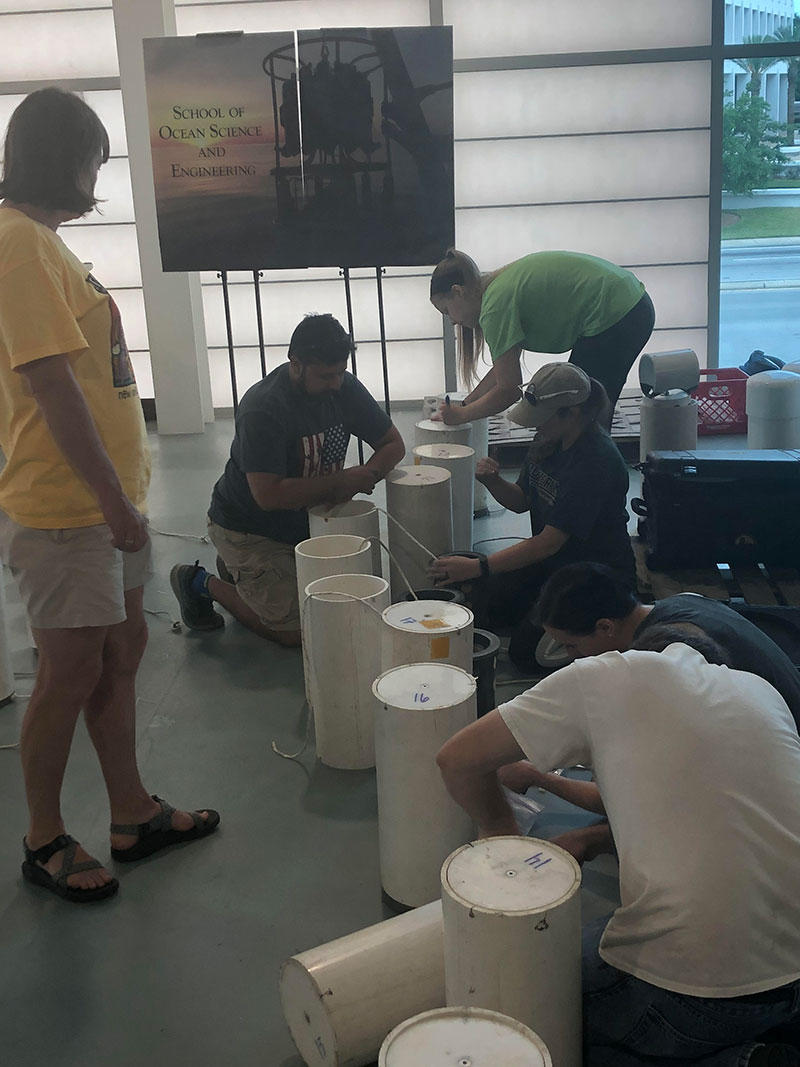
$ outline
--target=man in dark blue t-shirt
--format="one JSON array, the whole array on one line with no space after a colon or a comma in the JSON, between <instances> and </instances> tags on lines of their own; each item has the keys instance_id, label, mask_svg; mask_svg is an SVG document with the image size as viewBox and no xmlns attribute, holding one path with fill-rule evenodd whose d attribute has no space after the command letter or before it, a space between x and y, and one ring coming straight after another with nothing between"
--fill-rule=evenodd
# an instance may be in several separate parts
<instances>
[{"instance_id":1,"label":"man in dark blue t-shirt","mask_svg":"<svg viewBox=\"0 0 800 1067\"><path fill-rule=\"evenodd\" d=\"M207 630L223 626L222 617L212 608L215 600L243 624L264 637L292 647L300 644L300 622L293 546L310 536L307 509L315 505L343 503L359 493L371 493L378 482L403 459L405 448L398 430L360 382L345 370L351 351L350 337L332 315L309 315L296 328L289 343L288 362L251 387L244 396L235 415L235 435L226 469L214 488L209 513L209 534L233 582L221 580L198 565L177 565L171 572L171 584L180 604L182 619L189 628ZM351 433L375 450L364 465L344 467Z\"/></svg>"}]
</instances>

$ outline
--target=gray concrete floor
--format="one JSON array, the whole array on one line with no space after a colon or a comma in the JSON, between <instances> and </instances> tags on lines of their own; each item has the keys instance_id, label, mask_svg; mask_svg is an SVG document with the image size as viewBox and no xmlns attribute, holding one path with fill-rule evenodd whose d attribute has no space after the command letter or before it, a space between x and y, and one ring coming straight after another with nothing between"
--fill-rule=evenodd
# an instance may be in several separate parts
<instances>
[{"instance_id":1,"label":"gray concrete floor","mask_svg":"<svg viewBox=\"0 0 800 1067\"><path fill-rule=\"evenodd\" d=\"M17 751L0 751L0 868L6 873L0 881L0 1065L152 1067L301 1067L280 1010L277 982L282 959L387 917L380 898L374 772L336 772L316 763L312 746L297 763L277 758L270 746L298 747L304 711L300 653L268 645L228 619L224 631L208 634L171 631L177 609L167 579L173 563L196 559L213 566L212 546L153 533L157 574L146 590L146 607L166 614L150 616L150 642L139 676L139 759L148 788L179 806L220 809L222 828L210 839L119 870L121 893L103 905L76 907L23 883L19 871L26 813ZM233 424L222 419L199 436L151 438L155 468L149 508L153 529L202 536L210 491L227 458ZM103 860L108 859L108 809L99 770L81 723L67 772L63 805L68 830ZM14 587L7 590L18 694L15 702L0 710L0 745L15 743L35 669ZM615 864L607 856L584 869L584 918L611 911L617 899ZM476 522L475 539L526 535L526 517L497 513ZM551 800L533 831L549 837L586 819L573 808ZM395 419L408 441L416 413L400 412ZM522 687L500 689L504 700Z\"/></svg>"}]
</instances>

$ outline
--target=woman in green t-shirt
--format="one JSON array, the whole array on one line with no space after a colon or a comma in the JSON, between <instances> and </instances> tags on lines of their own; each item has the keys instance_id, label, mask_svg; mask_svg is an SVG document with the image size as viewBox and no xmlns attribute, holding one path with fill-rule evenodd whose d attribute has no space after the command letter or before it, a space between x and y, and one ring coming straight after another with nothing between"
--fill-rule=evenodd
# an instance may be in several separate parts
<instances>
[{"instance_id":1,"label":"woman in green t-shirt","mask_svg":"<svg viewBox=\"0 0 800 1067\"><path fill-rule=\"evenodd\" d=\"M443 314L447 315L457 328L460 373L465 382L473 384L484 340L490 351L492 367L460 406L442 405L441 418L450 425L499 414L518 398L521 381L520 357L523 350L552 354L570 351L570 360L604 385L613 411L630 369L651 335L655 317L654 306L643 285L632 273L605 260L581 253L562 251L532 253L488 275L482 275L474 261L466 254L452 248L432 273L430 293L431 303Z\"/></svg>"}]
</instances>

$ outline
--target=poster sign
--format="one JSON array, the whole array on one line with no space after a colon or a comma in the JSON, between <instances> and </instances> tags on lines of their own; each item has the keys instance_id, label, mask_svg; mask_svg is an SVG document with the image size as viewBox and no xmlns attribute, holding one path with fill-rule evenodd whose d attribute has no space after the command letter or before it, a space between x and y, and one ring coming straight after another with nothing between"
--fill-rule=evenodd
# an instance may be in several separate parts
<instances>
[{"instance_id":1,"label":"poster sign","mask_svg":"<svg viewBox=\"0 0 800 1067\"><path fill-rule=\"evenodd\" d=\"M327 266L425 265L438 261L454 240L452 34L449 26L393 29L344 29L261 34L228 34L150 39L144 42L152 156L163 269L169 271L258 269Z\"/></svg>"}]
</instances>

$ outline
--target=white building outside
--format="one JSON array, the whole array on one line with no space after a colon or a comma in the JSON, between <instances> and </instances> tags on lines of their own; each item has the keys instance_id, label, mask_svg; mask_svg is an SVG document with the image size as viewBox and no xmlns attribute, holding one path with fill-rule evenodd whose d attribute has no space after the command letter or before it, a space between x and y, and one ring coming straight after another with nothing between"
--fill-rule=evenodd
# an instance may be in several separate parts
<instances>
[{"instance_id":1,"label":"white building outside","mask_svg":"<svg viewBox=\"0 0 800 1067\"><path fill-rule=\"evenodd\" d=\"M795 0L752 0L748 2L729 0L725 5L725 44L742 43L745 38L773 35L779 28L792 26L795 10ZM791 121L791 116L787 116L787 79L786 64L778 60L761 78L761 95L769 103L772 116L776 121L783 122ZM726 102L732 102L740 97L745 90L750 78L748 73L731 60L726 60L724 66L724 91L733 95L726 97Z\"/></svg>"}]
</instances>

